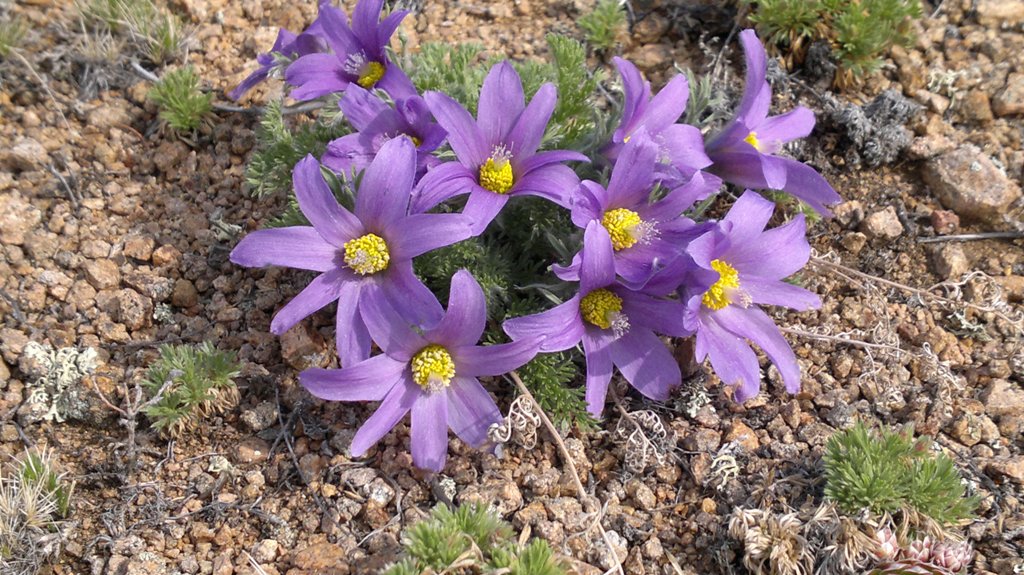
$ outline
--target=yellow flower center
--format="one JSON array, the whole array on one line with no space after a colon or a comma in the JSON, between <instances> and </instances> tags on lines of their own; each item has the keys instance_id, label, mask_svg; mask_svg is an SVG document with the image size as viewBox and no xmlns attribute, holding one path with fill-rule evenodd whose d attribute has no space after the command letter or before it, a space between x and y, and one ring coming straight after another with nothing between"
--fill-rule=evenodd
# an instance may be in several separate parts
<instances>
[{"instance_id":1,"label":"yellow flower center","mask_svg":"<svg viewBox=\"0 0 1024 575\"><path fill-rule=\"evenodd\" d=\"M637 233L643 222L637 213L625 208L618 208L605 213L602 218L602 225L608 231L614 250L617 251L628 248L636 244L642 235Z\"/></svg>"},{"instance_id":2,"label":"yellow flower center","mask_svg":"<svg viewBox=\"0 0 1024 575\"><path fill-rule=\"evenodd\" d=\"M711 262L712 268L719 273L719 279L703 294L702 299L703 305L712 310L716 311L722 309L731 303L730 297L730 293L739 289L738 273L735 268L723 261L716 259Z\"/></svg>"},{"instance_id":3,"label":"yellow flower center","mask_svg":"<svg viewBox=\"0 0 1024 575\"><path fill-rule=\"evenodd\" d=\"M499 157L497 161L492 157L487 160L485 164L480 167L479 172L479 184L486 189L499 194L505 194L512 187L514 178L511 164L508 159Z\"/></svg>"},{"instance_id":4,"label":"yellow flower center","mask_svg":"<svg viewBox=\"0 0 1024 575\"><path fill-rule=\"evenodd\" d=\"M372 61L367 63L357 81L360 86L366 89L372 88L383 76L385 72L385 67L380 63Z\"/></svg>"},{"instance_id":5,"label":"yellow flower center","mask_svg":"<svg viewBox=\"0 0 1024 575\"><path fill-rule=\"evenodd\" d=\"M422 139L416 136L412 135L408 135L408 136L414 145L414 146L418 148L422 143Z\"/></svg>"},{"instance_id":6,"label":"yellow flower center","mask_svg":"<svg viewBox=\"0 0 1024 575\"><path fill-rule=\"evenodd\" d=\"M581 299L580 304L581 315L586 321L603 329L609 329L621 318L622 302L621 298L609 290L603 288L594 290Z\"/></svg>"},{"instance_id":7,"label":"yellow flower center","mask_svg":"<svg viewBox=\"0 0 1024 575\"><path fill-rule=\"evenodd\" d=\"M414 381L425 390L433 392L439 391L447 387L455 375L455 364L449 352L443 347L435 344L431 344L423 348L412 357L411 368Z\"/></svg>"},{"instance_id":8,"label":"yellow flower center","mask_svg":"<svg viewBox=\"0 0 1024 575\"><path fill-rule=\"evenodd\" d=\"M352 270L361 275L373 274L384 270L388 267L390 256L386 242L380 236L370 233L344 243L344 261Z\"/></svg>"},{"instance_id":9,"label":"yellow flower center","mask_svg":"<svg viewBox=\"0 0 1024 575\"><path fill-rule=\"evenodd\" d=\"M623 138L623 143L627 143L630 141L631 137L631 135L628 135Z\"/></svg>"},{"instance_id":10,"label":"yellow flower center","mask_svg":"<svg viewBox=\"0 0 1024 575\"><path fill-rule=\"evenodd\" d=\"M752 146L757 150L760 151L761 147L760 146L760 142L755 131L751 131L744 140L744 141Z\"/></svg>"}]
</instances>

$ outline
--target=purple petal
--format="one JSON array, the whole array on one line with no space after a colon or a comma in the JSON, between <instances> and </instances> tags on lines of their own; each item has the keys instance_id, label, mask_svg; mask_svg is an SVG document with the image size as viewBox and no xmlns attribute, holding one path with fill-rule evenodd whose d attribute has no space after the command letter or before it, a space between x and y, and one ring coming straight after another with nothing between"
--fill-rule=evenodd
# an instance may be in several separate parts
<instances>
[{"instance_id":1,"label":"purple petal","mask_svg":"<svg viewBox=\"0 0 1024 575\"><path fill-rule=\"evenodd\" d=\"M611 240L606 229L597 220L588 224L584 236L584 246L582 251L580 277L580 293L586 294L595 289L606 287L615 281L615 265Z\"/></svg>"},{"instance_id":2,"label":"purple petal","mask_svg":"<svg viewBox=\"0 0 1024 575\"><path fill-rule=\"evenodd\" d=\"M300 321L339 298L344 283L353 280L347 273L339 269L335 269L319 275L305 288L282 308L277 313L271 323L270 331L276 335L281 335L290 329Z\"/></svg>"},{"instance_id":3,"label":"purple petal","mask_svg":"<svg viewBox=\"0 0 1024 575\"><path fill-rule=\"evenodd\" d=\"M801 106L785 114L770 117L754 129L759 143L759 151L766 153L776 153L785 143L808 136L811 132L815 124L815 117L813 111Z\"/></svg>"},{"instance_id":4,"label":"purple petal","mask_svg":"<svg viewBox=\"0 0 1024 575\"><path fill-rule=\"evenodd\" d=\"M685 306L678 301L654 298L638 292L628 292L622 294L623 304L623 310L632 325L648 329L660 334L675 337L688 337L694 333L683 325L683 318L685 311Z\"/></svg>"},{"instance_id":5,"label":"purple petal","mask_svg":"<svg viewBox=\"0 0 1024 575\"><path fill-rule=\"evenodd\" d=\"M579 179L575 172L567 166L559 164L554 164L541 167L526 174L516 183L509 193L538 196L548 200L564 208L568 208L570 204L570 195L579 185Z\"/></svg>"},{"instance_id":6,"label":"purple petal","mask_svg":"<svg viewBox=\"0 0 1024 575\"><path fill-rule=\"evenodd\" d=\"M832 187L819 173L809 166L791 159L779 158L786 170L786 183L783 190L803 201L824 217L831 217L831 213L826 206L840 202L841 198Z\"/></svg>"},{"instance_id":7,"label":"purple petal","mask_svg":"<svg viewBox=\"0 0 1024 575\"><path fill-rule=\"evenodd\" d=\"M491 152L486 141L477 124L472 117L461 105L445 94L438 92L426 92L423 96L439 124L448 132L448 140L460 162L469 168L476 169L485 162Z\"/></svg>"},{"instance_id":8,"label":"purple petal","mask_svg":"<svg viewBox=\"0 0 1024 575\"><path fill-rule=\"evenodd\" d=\"M293 172L293 185L295 194L301 210L319 234L328 242L339 248L346 242L364 234L364 228L360 220L337 202L320 171L320 165L312 155L308 155L297 164Z\"/></svg>"},{"instance_id":9,"label":"purple petal","mask_svg":"<svg viewBox=\"0 0 1024 575\"><path fill-rule=\"evenodd\" d=\"M359 312L359 301L362 282L356 281L343 283L338 299L336 318L336 349L340 363L344 367L348 367L366 359L370 356L372 342L367 328Z\"/></svg>"},{"instance_id":10,"label":"purple petal","mask_svg":"<svg viewBox=\"0 0 1024 575\"><path fill-rule=\"evenodd\" d=\"M673 189L662 199L644 210L638 210L639 215L645 220L652 219L658 221L672 220L679 217L697 202L705 199L720 188L722 181L717 177L699 170L684 184Z\"/></svg>"},{"instance_id":11,"label":"purple petal","mask_svg":"<svg viewBox=\"0 0 1024 575\"><path fill-rule=\"evenodd\" d=\"M380 148L375 159L364 172L356 198L355 213L368 228L383 231L393 223L403 218L407 213L416 172L416 149L410 138L392 138Z\"/></svg>"},{"instance_id":12,"label":"purple petal","mask_svg":"<svg viewBox=\"0 0 1024 575\"><path fill-rule=\"evenodd\" d=\"M365 135L360 133L355 133L343 136L330 142L321 159L323 165L335 172L349 177L354 171L364 170L372 161L377 154L371 145L367 145Z\"/></svg>"},{"instance_id":13,"label":"purple petal","mask_svg":"<svg viewBox=\"0 0 1024 575\"><path fill-rule=\"evenodd\" d=\"M524 93L519 76L507 60L493 66L484 81L479 96L477 119L486 141L493 146L504 142L525 107ZM514 148L513 155L518 154L519 150Z\"/></svg>"},{"instance_id":14,"label":"purple petal","mask_svg":"<svg viewBox=\"0 0 1024 575\"><path fill-rule=\"evenodd\" d=\"M495 193L477 186L477 190L471 193L462 214L472 220L472 236L481 234L509 200L509 195Z\"/></svg>"},{"instance_id":15,"label":"purple petal","mask_svg":"<svg viewBox=\"0 0 1024 575\"><path fill-rule=\"evenodd\" d=\"M612 361L630 384L648 398L659 400L667 399L672 388L681 384L681 373L677 363L663 342L650 330L634 328L613 342L609 347Z\"/></svg>"},{"instance_id":16,"label":"purple petal","mask_svg":"<svg viewBox=\"0 0 1024 575\"><path fill-rule=\"evenodd\" d=\"M451 281L448 307L443 318L436 328L424 334L427 340L447 346L471 346L478 342L486 326L487 317L486 300L482 289L473 276L467 271L463 269L456 272Z\"/></svg>"},{"instance_id":17,"label":"purple petal","mask_svg":"<svg viewBox=\"0 0 1024 575\"><path fill-rule=\"evenodd\" d=\"M400 361L409 361L416 352L427 346L427 342L410 327L410 320L403 318L387 299L380 287L368 284L363 287L359 303L359 312L374 342L389 356Z\"/></svg>"},{"instance_id":18,"label":"purple petal","mask_svg":"<svg viewBox=\"0 0 1024 575\"><path fill-rule=\"evenodd\" d=\"M685 111L689 94L687 77L681 74L677 74L651 99L646 109L642 120L638 127L642 126L651 134L659 133L666 128L673 125Z\"/></svg>"},{"instance_id":19,"label":"purple petal","mask_svg":"<svg viewBox=\"0 0 1024 575\"><path fill-rule=\"evenodd\" d=\"M388 270L385 281L381 282L381 287L390 304L406 321L424 329L434 328L444 315L441 306L432 292L416 276L413 271L411 263L406 262L399 266L393 266Z\"/></svg>"},{"instance_id":20,"label":"purple petal","mask_svg":"<svg viewBox=\"0 0 1024 575\"><path fill-rule=\"evenodd\" d=\"M364 49L375 49L383 45L377 35L378 23L383 5L383 0L359 0L353 10L351 29ZM371 58L374 54L368 54Z\"/></svg>"},{"instance_id":21,"label":"purple petal","mask_svg":"<svg viewBox=\"0 0 1024 575\"><path fill-rule=\"evenodd\" d=\"M597 183L586 179L570 196L571 219L576 226L584 229L592 221L601 219L608 203L606 199L607 191Z\"/></svg>"},{"instance_id":22,"label":"purple petal","mask_svg":"<svg viewBox=\"0 0 1024 575\"><path fill-rule=\"evenodd\" d=\"M650 88L648 83L644 81L637 67L629 61L619 57L614 57L613 59L623 83L624 101L621 121L613 137L614 142L622 142L632 134L650 97Z\"/></svg>"},{"instance_id":23,"label":"purple petal","mask_svg":"<svg viewBox=\"0 0 1024 575\"><path fill-rule=\"evenodd\" d=\"M588 408L588 412L598 418L602 413L612 373L613 363L609 348L614 340L613 334L596 329L587 329L582 339L587 367L585 398Z\"/></svg>"},{"instance_id":24,"label":"purple petal","mask_svg":"<svg viewBox=\"0 0 1024 575\"><path fill-rule=\"evenodd\" d=\"M658 142L668 157L671 164L684 173L689 173L695 170L706 168L712 164L712 160L708 157L704 145L703 137L697 128L684 124L674 124L665 128L659 135Z\"/></svg>"},{"instance_id":25,"label":"purple petal","mask_svg":"<svg viewBox=\"0 0 1024 575\"><path fill-rule=\"evenodd\" d=\"M351 54L358 54L363 49L359 41L349 26L347 17L344 11L325 2L321 2L319 8L319 14L317 19L311 27L321 31L333 51L338 55L334 58L346 58Z\"/></svg>"},{"instance_id":26,"label":"purple petal","mask_svg":"<svg viewBox=\"0 0 1024 575\"><path fill-rule=\"evenodd\" d=\"M461 376L495 376L505 374L522 366L535 357L538 352L539 346L542 340L538 337L517 340L510 343L482 346L468 346L449 349L455 363L457 374Z\"/></svg>"},{"instance_id":27,"label":"purple petal","mask_svg":"<svg viewBox=\"0 0 1024 575\"><path fill-rule=\"evenodd\" d=\"M374 87L384 91L394 100L398 100L410 98L418 95L415 87L410 78L396 65L390 62L384 62L385 72L381 78Z\"/></svg>"},{"instance_id":28,"label":"purple petal","mask_svg":"<svg viewBox=\"0 0 1024 575\"><path fill-rule=\"evenodd\" d=\"M269 73L269 67L265 66L261 66L244 79L237 87L228 94L230 99L237 101L245 94L254 87L266 79Z\"/></svg>"},{"instance_id":29,"label":"purple petal","mask_svg":"<svg viewBox=\"0 0 1024 575\"><path fill-rule=\"evenodd\" d=\"M776 280L765 280L761 278L749 278L740 273L740 283L743 291L751 297L753 303L765 305L776 305L798 310L819 309L821 305L821 300L817 295L801 287Z\"/></svg>"},{"instance_id":30,"label":"purple petal","mask_svg":"<svg viewBox=\"0 0 1024 575\"><path fill-rule=\"evenodd\" d=\"M392 111L388 105L375 95L357 84L352 84L345 92L340 101L339 106L343 113L346 120L357 130L363 130L380 115Z\"/></svg>"},{"instance_id":31,"label":"purple petal","mask_svg":"<svg viewBox=\"0 0 1024 575\"><path fill-rule=\"evenodd\" d=\"M757 125L767 117L771 96L771 90L766 80L767 64L767 56L763 46L753 29L748 29L740 32L740 39L743 46L746 62L746 76L745 91L736 115L747 119L748 125Z\"/></svg>"},{"instance_id":32,"label":"purple petal","mask_svg":"<svg viewBox=\"0 0 1024 575\"><path fill-rule=\"evenodd\" d=\"M760 371L756 355L744 339L728 331L716 322L717 313L702 308L699 313L701 317L701 323L697 331L695 355L701 361L705 356L709 357L714 371L725 385L735 386L735 400L741 403L757 395L760 388Z\"/></svg>"},{"instance_id":33,"label":"purple petal","mask_svg":"<svg viewBox=\"0 0 1024 575\"><path fill-rule=\"evenodd\" d=\"M377 36L377 44L383 48L387 46L390 42L391 37L397 29L403 20L409 13L409 11L403 10L397 10L392 12L386 17L382 19L376 30Z\"/></svg>"},{"instance_id":34,"label":"purple petal","mask_svg":"<svg viewBox=\"0 0 1024 575\"><path fill-rule=\"evenodd\" d=\"M401 377L406 367L405 363L399 362L385 355L379 355L341 369L325 369L313 368L302 371L299 376L300 383L313 395L321 399L333 401L381 401Z\"/></svg>"},{"instance_id":35,"label":"purple petal","mask_svg":"<svg viewBox=\"0 0 1024 575\"><path fill-rule=\"evenodd\" d=\"M640 243L615 253L615 272L622 277L622 282L631 289L638 290L643 288L652 277L678 258L680 254L680 247L662 237L658 237L645 243Z\"/></svg>"},{"instance_id":36,"label":"purple petal","mask_svg":"<svg viewBox=\"0 0 1024 575\"><path fill-rule=\"evenodd\" d=\"M757 276L765 279L778 280L788 277L805 267L810 255L810 247L806 237L806 227L803 214L799 214L794 220L786 224L751 237L745 242L734 241L731 247L720 256L743 275Z\"/></svg>"},{"instance_id":37,"label":"purple petal","mask_svg":"<svg viewBox=\"0 0 1024 575\"><path fill-rule=\"evenodd\" d=\"M580 342L584 333L584 326L582 317L579 309L580 297L578 294L565 302L553 308L536 314L509 319L504 322L502 326L505 333L515 340L534 337L543 337L539 351L545 353L562 351L572 348Z\"/></svg>"},{"instance_id":38,"label":"purple petal","mask_svg":"<svg viewBox=\"0 0 1024 575\"><path fill-rule=\"evenodd\" d=\"M438 248L456 243L472 236L472 220L467 216L459 214L416 214L402 218L388 230L388 244L391 257L397 261L408 260Z\"/></svg>"},{"instance_id":39,"label":"purple petal","mask_svg":"<svg viewBox=\"0 0 1024 575\"><path fill-rule=\"evenodd\" d=\"M448 394L439 392L428 392L422 394L420 398L412 404L412 410L410 436L413 461L417 467L439 473L444 467L447 453L448 419Z\"/></svg>"},{"instance_id":40,"label":"purple petal","mask_svg":"<svg viewBox=\"0 0 1024 575\"><path fill-rule=\"evenodd\" d=\"M653 186L653 173L658 151L657 146L650 140L645 131L641 131L629 140L616 160L607 189L608 199L608 204L605 209L625 207L632 208L641 203L645 203Z\"/></svg>"},{"instance_id":41,"label":"purple petal","mask_svg":"<svg viewBox=\"0 0 1024 575\"><path fill-rule=\"evenodd\" d=\"M455 196L467 193L478 188L477 177L459 162L446 162L428 170L417 185L414 192L410 209L411 213L422 213Z\"/></svg>"},{"instance_id":42,"label":"purple petal","mask_svg":"<svg viewBox=\"0 0 1024 575\"><path fill-rule=\"evenodd\" d=\"M424 395L422 391L415 383L402 379L398 384L393 386L381 402L378 408L357 431L350 447L350 452L353 457L361 457L399 422L410 410L417 399Z\"/></svg>"},{"instance_id":43,"label":"purple petal","mask_svg":"<svg viewBox=\"0 0 1024 575\"><path fill-rule=\"evenodd\" d=\"M746 190L730 209L723 221L731 223L732 228L728 235L733 246L742 246L756 242L763 232L775 209L775 204L754 191Z\"/></svg>"},{"instance_id":44,"label":"purple petal","mask_svg":"<svg viewBox=\"0 0 1024 575\"><path fill-rule=\"evenodd\" d=\"M233 263L246 267L259 267L274 265L321 272L325 272L337 267L338 248L325 241L314 228L307 226L258 230L250 233L243 238L231 252L230 259Z\"/></svg>"},{"instance_id":45,"label":"purple petal","mask_svg":"<svg viewBox=\"0 0 1024 575\"><path fill-rule=\"evenodd\" d=\"M789 393L799 393L801 380L799 365L792 349L772 320L759 308L753 305L745 309L730 305L716 312L716 319L722 327L737 335L751 340L762 349L779 371Z\"/></svg>"},{"instance_id":46,"label":"purple petal","mask_svg":"<svg viewBox=\"0 0 1024 575\"><path fill-rule=\"evenodd\" d=\"M500 423L503 419L500 411L492 398L476 378L468 377L455 377L447 391L448 411L448 424L460 439L472 447L479 447L488 441L488 431L491 425Z\"/></svg>"},{"instance_id":47,"label":"purple petal","mask_svg":"<svg viewBox=\"0 0 1024 575\"><path fill-rule=\"evenodd\" d=\"M295 86L288 95L297 100L308 100L332 93L344 91L349 85L343 67L334 54L325 54L317 53L300 57L288 66L285 72L285 78L289 85Z\"/></svg>"},{"instance_id":48,"label":"purple petal","mask_svg":"<svg viewBox=\"0 0 1024 575\"><path fill-rule=\"evenodd\" d=\"M530 172L536 169L550 164L571 161L590 161L587 156L578 152L570 150L553 150L536 153L522 160L515 158L511 160L514 168L520 173L525 174Z\"/></svg>"},{"instance_id":49,"label":"purple petal","mask_svg":"<svg viewBox=\"0 0 1024 575\"><path fill-rule=\"evenodd\" d=\"M534 154L539 146L556 103L557 91L553 84L547 83L543 84L519 116L507 139L507 143L511 146L511 151L514 157L526 158Z\"/></svg>"}]
</instances>

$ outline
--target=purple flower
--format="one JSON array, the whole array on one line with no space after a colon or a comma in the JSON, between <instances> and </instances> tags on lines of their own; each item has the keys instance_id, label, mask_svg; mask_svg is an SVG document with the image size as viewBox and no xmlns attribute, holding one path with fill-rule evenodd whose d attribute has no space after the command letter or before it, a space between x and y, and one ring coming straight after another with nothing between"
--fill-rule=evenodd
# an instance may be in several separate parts
<instances>
[{"instance_id":1,"label":"purple flower","mask_svg":"<svg viewBox=\"0 0 1024 575\"><path fill-rule=\"evenodd\" d=\"M774 155L789 141L805 137L811 132L815 123L813 112L802 106L780 116L768 116L772 90L766 80L767 60L765 51L753 30L744 30L740 35L746 58L746 89L735 117L719 134L710 139L705 148L713 163L709 170L729 182L742 187L783 190L805 202L825 216L831 215L825 205L839 202L841 198L822 176L812 168L795 160Z\"/></svg>"},{"instance_id":2,"label":"purple flower","mask_svg":"<svg viewBox=\"0 0 1024 575\"><path fill-rule=\"evenodd\" d=\"M675 123L685 111L688 98L688 83L685 76L677 75L652 99L650 83L644 80L635 65L624 59L615 56L614 60L622 79L625 96L622 120L613 134L611 144L605 148L604 153L610 159L615 160L625 144L629 142L639 130L645 130L659 148L658 157L679 171L684 178L691 176L695 171L708 166L712 163L705 152L702 134L695 126Z\"/></svg>"},{"instance_id":3,"label":"purple flower","mask_svg":"<svg viewBox=\"0 0 1024 575\"><path fill-rule=\"evenodd\" d=\"M409 137L416 146L418 171L421 175L427 167L440 163L431 153L445 140L446 132L435 122L424 100L418 96L398 100L393 108L370 92L357 85L351 84L338 103L346 119L358 132L341 137L329 143L322 159L324 165L339 173L347 173L366 168L386 141L402 135Z\"/></svg>"},{"instance_id":4,"label":"purple flower","mask_svg":"<svg viewBox=\"0 0 1024 575\"><path fill-rule=\"evenodd\" d=\"M310 54L324 52L327 48L326 44L320 36L321 32L318 20L304 32L298 35L286 29L281 29L271 51L257 56L257 61L260 67L252 73L228 94L232 100L238 100L251 89L266 79L275 68L282 63L281 58L286 61Z\"/></svg>"},{"instance_id":5,"label":"purple flower","mask_svg":"<svg viewBox=\"0 0 1024 575\"><path fill-rule=\"evenodd\" d=\"M656 333L683 338L693 333L682 326L683 305L679 302L657 299L643 293L630 290L616 283L611 240L606 229L594 221L587 225L581 259L579 292L569 300L543 313L508 320L503 323L503 330L515 340L543 336L540 352L555 352L572 348L582 340L587 369L586 396L589 411L597 417L602 412L614 364L630 384L646 396L658 400L667 399L671 389L681 383L680 368Z\"/></svg>"},{"instance_id":6,"label":"purple flower","mask_svg":"<svg viewBox=\"0 0 1024 575\"><path fill-rule=\"evenodd\" d=\"M407 209L415 172L415 149L409 138L396 138L386 143L364 173L356 198L354 214L338 204L322 176L318 162L310 155L297 164L293 175L295 192L300 208L313 225L261 230L248 234L231 252L231 261L246 267L277 265L321 272L306 288L277 313L270 326L273 333L282 334L304 318L337 299L337 349L342 364L346 366L369 357L371 344L364 310L369 302L386 302L411 321L428 328L440 320L443 311L433 294L413 273L411 258L470 237L471 221L458 214L408 214Z\"/></svg>"},{"instance_id":7,"label":"purple flower","mask_svg":"<svg viewBox=\"0 0 1024 575\"><path fill-rule=\"evenodd\" d=\"M443 93L427 92L424 97L438 122L448 133L448 140L459 162L448 162L429 170L417 186L412 206L413 212L423 212L452 197L466 193L470 195L463 213L474 219L476 233L482 232L512 195L539 195L567 208L569 193L577 187L579 181L573 170L559 163L572 160L585 161L587 157L577 152L564 150L537 152L556 101L556 88L550 83L542 85L527 107L519 75L507 61L493 67L484 81L480 95L476 122L462 106Z\"/></svg>"},{"instance_id":8,"label":"purple flower","mask_svg":"<svg viewBox=\"0 0 1024 575\"><path fill-rule=\"evenodd\" d=\"M760 375L757 357L745 340L750 340L761 348L778 369L789 393L797 393L800 388L800 371L793 351L767 314L754 304L777 305L803 310L820 307L818 295L781 280L800 270L809 258L810 248L805 236L806 228L803 214L783 226L763 231L774 210L774 203L749 190L740 197L717 227L689 244L688 250L696 266L679 292L686 305L685 327L696 332L696 354L698 362L708 355L715 371L726 385L736 385L735 397L740 403L756 395L760 387Z\"/></svg>"},{"instance_id":9,"label":"purple flower","mask_svg":"<svg viewBox=\"0 0 1024 575\"><path fill-rule=\"evenodd\" d=\"M476 346L486 325L486 304L482 289L468 271L460 270L452 279L448 310L436 328L418 334L391 308L375 300L367 303L363 311L373 338L384 353L341 370L309 369L300 374L300 382L314 395L322 399L340 401L381 401L379 408L356 433L350 449L353 456L360 457L411 411L411 446L415 466L437 472L442 470L446 461L448 428L469 445L479 447L487 441L488 427L502 420L501 412L476 377L500 375L520 367L537 354L537 338L490 346Z\"/></svg>"},{"instance_id":10,"label":"purple flower","mask_svg":"<svg viewBox=\"0 0 1024 575\"><path fill-rule=\"evenodd\" d=\"M648 200L656 184L655 171L657 148L648 138L642 127L625 146L615 163L607 189L592 181L581 182L571 207L573 224L585 229L593 221L599 222L608 233L614 256L614 270L631 289L641 289L652 277L679 257L688 241L703 233L704 227L681 215L697 201L706 197L720 186L721 180L697 170L686 183L671 190L661 199L652 203ZM569 268L554 267L556 274L565 281L578 280L578 256ZM671 292L678 284L667 283L663 293Z\"/></svg>"},{"instance_id":11,"label":"purple flower","mask_svg":"<svg viewBox=\"0 0 1024 575\"><path fill-rule=\"evenodd\" d=\"M295 87L289 95L295 99L306 100L345 90L352 83L367 89L379 87L395 99L413 96L416 91L410 79L386 57L386 49L392 35L408 11L396 11L379 21L384 0L359 0L353 12L351 28L343 11L326 3L321 4L318 20L322 23L323 36L333 53L317 53L304 55L287 67L286 81Z\"/></svg>"}]
</instances>

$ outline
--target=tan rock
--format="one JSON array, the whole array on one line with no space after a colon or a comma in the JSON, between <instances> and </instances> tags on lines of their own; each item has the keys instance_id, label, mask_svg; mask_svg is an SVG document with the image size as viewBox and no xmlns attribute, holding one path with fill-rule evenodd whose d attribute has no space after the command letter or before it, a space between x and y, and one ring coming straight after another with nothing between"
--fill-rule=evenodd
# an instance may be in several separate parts
<instances>
[{"instance_id":1,"label":"tan rock","mask_svg":"<svg viewBox=\"0 0 1024 575\"><path fill-rule=\"evenodd\" d=\"M112 261L108 259L101 259L97 260L91 260L84 262L82 269L89 284L99 290L116 288L120 283L121 276L117 265Z\"/></svg>"},{"instance_id":2,"label":"tan rock","mask_svg":"<svg viewBox=\"0 0 1024 575\"><path fill-rule=\"evenodd\" d=\"M923 166L922 177L942 204L962 217L980 221L999 221L1009 205L1021 196L1021 189L1013 182L994 164L990 158L973 145L967 145L927 161Z\"/></svg>"}]
</instances>

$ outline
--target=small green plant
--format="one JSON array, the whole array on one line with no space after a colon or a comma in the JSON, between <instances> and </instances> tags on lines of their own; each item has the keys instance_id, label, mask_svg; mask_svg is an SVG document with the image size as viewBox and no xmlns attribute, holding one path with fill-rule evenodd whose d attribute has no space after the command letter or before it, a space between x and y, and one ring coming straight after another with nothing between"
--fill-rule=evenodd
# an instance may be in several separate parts
<instances>
[{"instance_id":1,"label":"small green plant","mask_svg":"<svg viewBox=\"0 0 1024 575\"><path fill-rule=\"evenodd\" d=\"M152 364L142 385L151 398L159 398L144 410L155 428L167 435L177 436L208 416L222 413L238 401L238 392L233 380L240 372L234 353L217 350L211 343L205 342L197 347L185 345L173 346L165 345L160 348L160 358Z\"/></svg>"},{"instance_id":2,"label":"small green plant","mask_svg":"<svg viewBox=\"0 0 1024 575\"><path fill-rule=\"evenodd\" d=\"M147 96L159 106L159 117L174 130L180 132L191 132L199 128L205 118L212 110L213 93L204 93L200 88L200 79L191 66L188 66L167 72L151 89Z\"/></svg>"},{"instance_id":3,"label":"small green plant","mask_svg":"<svg viewBox=\"0 0 1024 575\"><path fill-rule=\"evenodd\" d=\"M12 52L20 47L28 28L26 23L21 17L11 17L0 23L0 58L6 59Z\"/></svg>"},{"instance_id":4,"label":"small green plant","mask_svg":"<svg viewBox=\"0 0 1024 575\"><path fill-rule=\"evenodd\" d=\"M151 0L80 0L78 8L84 20L94 28L99 27L125 36L131 40L141 55L154 64L160 65L173 61L183 54L188 40L189 32L187 28L179 17L166 9L159 6Z\"/></svg>"},{"instance_id":5,"label":"small green plant","mask_svg":"<svg viewBox=\"0 0 1024 575\"><path fill-rule=\"evenodd\" d=\"M580 17L577 24L584 30L587 43L597 50L610 51L616 46L627 25L627 19L622 0L599 0L593 11Z\"/></svg>"},{"instance_id":6,"label":"small green plant","mask_svg":"<svg viewBox=\"0 0 1024 575\"><path fill-rule=\"evenodd\" d=\"M912 40L910 22L922 16L921 0L743 0L754 7L749 17L766 44L782 51L789 67L802 61L811 42L824 39L830 43L840 67L834 80L838 86L850 85L878 69L882 63L882 57L893 44L908 45Z\"/></svg>"},{"instance_id":7,"label":"small green plant","mask_svg":"<svg viewBox=\"0 0 1024 575\"><path fill-rule=\"evenodd\" d=\"M978 503L977 496L967 496L959 475L952 461L946 454L930 451L928 439L913 440L910 435L887 430L871 431L861 422L851 428L835 434L828 442L824 456L826 484L825 495L835 501L844 512L854 514L866 509L875 514L894 513L906 509L912 509L944 525L951 525L972 517Z\"/></svg>"},{"instance_id":8,"label":"small green plant","mask_svg":"<svg viewBox=\"0 0 1024 575\"><path fill-rule=\"evenodd\" d=\"M405 549L404 558L384 571L384 575L420 575L424 573L542 575L562 575L566 571L545 541L536 539L527 545L515 541L513 529L487 508L475 505L464 505L452 510L443 506L435 507L430 518L411 526L404 539Z\"/></svg>"},{"instance_id":9,"label":"small green plant","mask_svg":"<svg viewBox=\"0 0 1024 575\"><path fill-rule=\"evenodd\" d=\"M66 481L63 475L57 473L47 453L30 452L20 461L14 463L8 473L0 472L0 574L35 574L47 562L58 555L65 538L63 519L69 517L73 484Z\"/></svg>"}]
</instances>

